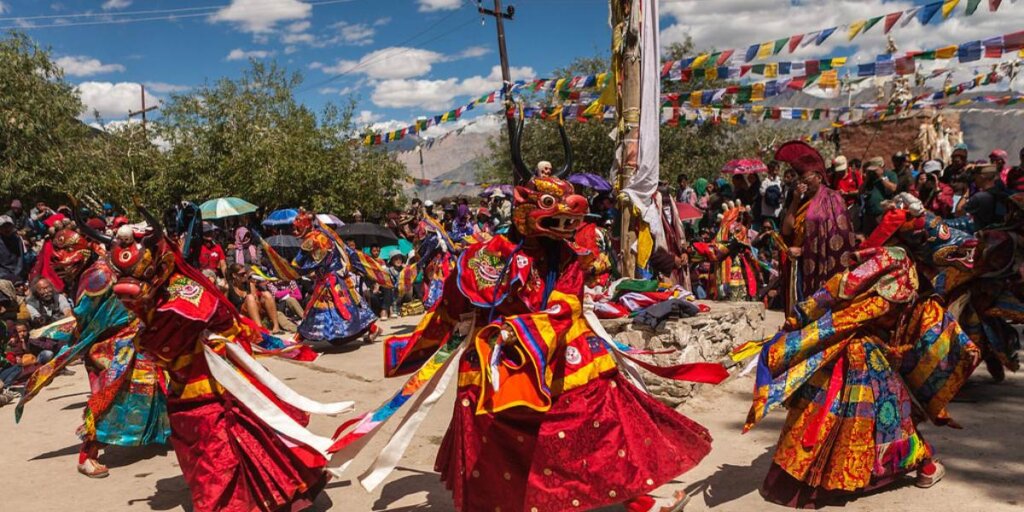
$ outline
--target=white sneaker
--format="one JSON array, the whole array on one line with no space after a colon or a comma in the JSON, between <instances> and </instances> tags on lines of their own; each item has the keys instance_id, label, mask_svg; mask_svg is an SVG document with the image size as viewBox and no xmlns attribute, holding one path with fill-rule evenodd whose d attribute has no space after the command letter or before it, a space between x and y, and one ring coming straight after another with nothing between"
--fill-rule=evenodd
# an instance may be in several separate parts
<instances>
[{"instance_id":1,"label":"white sneaker","mask_svg":"<svg viewBox=\"0 0 1024 512\"><path fill-rule=\"evenodd\" d=\"M919 470L915 480L915 486L919 488L930 488L940 481L945 476L946 472L943 464L936 460L932 460L935 470L931 475L924 474L923 469Z\"/></svg>"}]
</instances>

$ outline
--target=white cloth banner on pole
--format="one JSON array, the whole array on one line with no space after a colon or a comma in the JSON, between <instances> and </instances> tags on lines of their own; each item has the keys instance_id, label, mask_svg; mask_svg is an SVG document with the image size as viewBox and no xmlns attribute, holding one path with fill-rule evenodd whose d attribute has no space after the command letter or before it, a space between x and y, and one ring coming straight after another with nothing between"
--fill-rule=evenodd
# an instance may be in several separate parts
<instances>
[{"instance_id":1,"label":"white cloth banner on pole","mask_svg":"<svg viewBox=\"0 0 1024 512\"><path fill-rule=\"evenodd\" d=\"M664 240L664 233L661 221L661 213L654 203L653 197L657 190L660 173L659 161L661 88L660 83L660 54L657 0L636 0L642 11L641 44L641 112L639 125L640 135L637 169L624 190L630 200L640 211L640 215L650 227L651 233L655 240Z\"/></svg>"}]
</instances>

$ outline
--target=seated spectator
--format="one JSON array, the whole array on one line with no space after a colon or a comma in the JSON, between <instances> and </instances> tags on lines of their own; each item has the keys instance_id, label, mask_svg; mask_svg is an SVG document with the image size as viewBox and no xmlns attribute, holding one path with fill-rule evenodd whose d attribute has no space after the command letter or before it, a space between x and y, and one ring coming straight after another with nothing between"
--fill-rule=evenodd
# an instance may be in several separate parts
<instances>
[{"instance_id":1,"label":"seated spectator","mask_svg":"<svg viewBox=\"0 0 1024 512\"><path fill-rule=\"evenodd\" d=\"M30 296L26 300L32 325L36 327L44 326L65 318L72 315L72 304L64 294L56 292L52 283L47 278L38 278L32 285Z\"/></svg>"},{"instance_id":2,"label":"seated spectator","mask_svg":"<svg viewBox=\"0 0 1024 512\"><path fill-rule=\"evenodd\" d=\"M301 302L302 298L302 292L296 280L268 285L268 290L273 294L279 310L290 316L294 321L301 321L304 315L304 309ZM282 323L286 328L287 324Z\"/></svg>"},{"instance_id":3,"label":"seated spectator","mask_svg":"<svg viewBox=\"0 0 1024 512\"><path fill-rule=\"evenodd\" d=\"M278 317L278 311L273 295L268 291L260 288L248 269L236 263L231 265L228 270L230 284L227 295L229 299L241 313L262 326L264 316L271 322L271 333L277 334L281 332Z\"/></svg>"},{"instance_id":4,"label":"seated spectator","mask_svg":"<svg viewBox=\"0 0 1024 512\"><path fill-rule=\"evenodd\" d=\"M400 309L401 304L412 299L412 289L406 290L404 296L398 296L399 282L401 274L405 266L405 257L396 251L390 258L387 269L395 286L392 313L397 314Z\"/></svg>"},{"instance_id":5,"label":"seated spectator","mask_svg":"<svg viewBox=\"0 0 1024 512\"><path fill-rule=\"evenodd\" d=\"M214 225L204 222L203 229L203 242L200 248L200 254L199 258L200 270L212 270L218 273L219 276L229 278L228 273L226 257L223 249L215 240L217 229Z\"/></svg>"}]
</instances>

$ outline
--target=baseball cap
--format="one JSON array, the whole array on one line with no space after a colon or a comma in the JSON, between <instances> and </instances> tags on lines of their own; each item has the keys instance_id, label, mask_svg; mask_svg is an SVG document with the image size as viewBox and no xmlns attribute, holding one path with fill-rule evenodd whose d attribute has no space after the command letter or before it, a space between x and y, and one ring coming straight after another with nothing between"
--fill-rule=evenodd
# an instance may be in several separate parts
<instances>
[{"instance_id":1,"label":"baseball cap","mask_svg":"<svg viewBox=\"0 0 1024 512\"><path fill-rule=\"evenodd\" d=\"M942 163L937 160L930 160L925 162L922 168L925 173L930 173L941 172L943 168Z\"/></svg>"},{"instance_id":2,"label":"baseball cap","mask_svg":"<svg viewBox=\"0 0 1024 512\"><path fill-rule=\"evenodd\" d=\"M8 224L14 224L13 220L10 216L6 215L0 215L0 226L2 226Z\"/></svg>"},{"instance_id":3,"label":"baseball cap","mask_svg":"<svg viewBox=\"0 0 1024 512\"><path fill-rule=\"evenodd\" d=\"M835 169L835 171L839 172L847 170L848 166L848 162L845 156L840 155L836 157L833 161L833 165Z\"/></svg>"},{"instance_id":4,"label":"baseball cap","mask_svg":"<svg viewBox=\"0 0 1024 512\"><path fill-rule=\"evenodd\" d=\"M422 204L426 207L433 207L435 203L431 200L427 200Z\"/></svg>"},{"instance_id":5,"label":"baseball cap","mask_svg":"<svg viewBox=\"0 0 1024 512\"><path fill-rule=\"evenodd\" d=\"M865 169L884 169L885 165L883 157L878 156L870 158L865 165Z\"/></svg>"}]
</instances>

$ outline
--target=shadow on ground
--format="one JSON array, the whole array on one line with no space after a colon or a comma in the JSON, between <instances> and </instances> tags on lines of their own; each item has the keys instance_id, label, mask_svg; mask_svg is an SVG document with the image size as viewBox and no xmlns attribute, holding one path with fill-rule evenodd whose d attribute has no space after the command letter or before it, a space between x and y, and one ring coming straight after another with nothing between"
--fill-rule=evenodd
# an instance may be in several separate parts
<instances>
[{"instance_id":1,"label":"shadow on ground","mask_svg":"<svg viewBox=\"0 0 1024 512\"><path fill-rule=\"evenodd\" d=\"M433 472L426 472L409 468L397 468L397 470L413 474L399 478L384 485L381 491L381 496L373 503L372 510L377 511L400 512L429 511L450 511L455 509L449 493L444 487L438 474ZM424 503L396 508L389 508L396 502L406 496L425 491L427 494Z\"/></svg>"}]
</instances>

